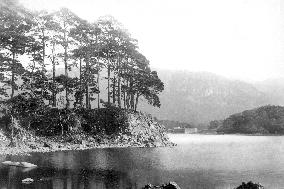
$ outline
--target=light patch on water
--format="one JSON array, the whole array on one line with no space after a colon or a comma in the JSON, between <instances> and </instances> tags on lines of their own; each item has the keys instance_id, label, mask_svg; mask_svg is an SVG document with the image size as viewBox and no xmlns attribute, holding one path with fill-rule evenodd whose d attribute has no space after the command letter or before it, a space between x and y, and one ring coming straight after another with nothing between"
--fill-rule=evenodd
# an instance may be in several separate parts
<instances>
[{"instance_id":1,"label":"light patch on water","mask_svg":"<svg viewBox=\"0 0 284 189\"><path fill-rule=\"evenodd\" d=\"M190 144L194 144L215 143L223 143L221 144L228 143L248 143L250 144L255 143L268 142L272 142L271 140L271 136L259 136L239 135L211 135L191 134L168 134L169 137L171 141L179 145ZM282 136L273 136L274 140L273 139L273 143L284 144L284 137Z\"/></svg>"}]
</instances>

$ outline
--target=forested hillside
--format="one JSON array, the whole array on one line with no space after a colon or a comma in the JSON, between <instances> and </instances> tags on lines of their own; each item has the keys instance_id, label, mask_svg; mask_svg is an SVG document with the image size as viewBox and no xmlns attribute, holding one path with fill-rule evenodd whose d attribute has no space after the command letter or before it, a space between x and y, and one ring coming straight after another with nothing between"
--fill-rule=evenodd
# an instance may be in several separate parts
<instances>
[{"instance_id":1,"label":"forested hillside","mask_svg":"<svg viewBox=\"0 0 284 189\"><path fill-rule=\"evenodd\" d=\"M265 106L250 110L247 110L237 114L234 114L225 119L222 124L217 130L217 132L222 133L234 133L257 134L284 134L284 107L280 106L272 106L268 105L270 106Z\"/></svg>"}]
</instances>

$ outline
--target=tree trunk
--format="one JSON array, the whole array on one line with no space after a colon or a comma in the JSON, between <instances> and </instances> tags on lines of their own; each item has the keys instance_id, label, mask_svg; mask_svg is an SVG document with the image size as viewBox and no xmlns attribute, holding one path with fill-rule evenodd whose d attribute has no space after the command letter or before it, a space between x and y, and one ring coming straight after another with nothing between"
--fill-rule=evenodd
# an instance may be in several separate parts
<instances>
[{"instance_id":1,"label":"tree trunk","mask_svg":"<svg viewBox=\"0 0 284 189\"><path fill-rule=\"evenodd\" d=\"M116 102L116 98L114 97L116 96L115 93L116 88L115 90L116 86L116 79L114 75L113 80L113 92L112 90L113 96L112 94L113 98L113 104L117 103Z\"/></svg>"},{"instance_id":2,"label":"tree trunk","mask_svg":"<svg viewBox=\"0 0 284 189\"><path fill-rule=\"evenodd\" d=\"M100 90L99 92L100 88L100 81L99 83L100 79L99 69L98 68L97 79L98 93L97 95L98 109L100 109Z\"/></svg>"},{"instance_id":3,"label":"tree trunk","mask_svg":"<svg viewBox=\"0 0 284 189\"><path fill-rule=\"evenodd\" d=\"M65 72L65 78L66 76L65 85L65 89L66 95L65 93L66 99L66 108L69 108L70 103L69 100L69 96L68 92L69 94L68 90L69 92L68 85L68 71L67 56L68 41L67 40L66 31L64 31L64 56ZM66 28L66 24L64 21L64 28Z\"/></svg>"},{"instance_id":4,"label":"tree trunk","mask_svg":"<svg viewBox=\"0 0 284 189\"><path fill-rule=\"evenodd\" d=\"M125 88L124 86L123 93L123 97L124 109L126 109L126 93ZM126 81L124 78L123 83L125 87L126 85Z\"/></svg>"},{"instance_id":5,"label":"tree trunk","mask_svg":"<svg viewBox=\"0 0 284 189\"><path fill-rule=\"evenodd\" d=\"M54 56L52 61L53 69L53 83L52 98L52 102L53 100L52 105L54 107L56 107L56 93L55 89L56 91L55 78L55 58Z\"/></svg>"},{"instance_id":6,"label":"tree trunk","mask_svg":"<svg viewBox=\"0 0 284 189\"><path fill-rule=\"evenodd\" d=\"M118 89L117 95L118 107L121 108L121 86L120 88L121 84L120 72L118 75L118 84L117 91Z\"/></svg>"},{"instance_id":7,"label":"tree trunk","mask_svg":"<svg viewBox=\"0 0 284 189\"><path fill-rule=\"evenodd\" d=\"M55 89L56 91L55 78L55 58L54 54L55 50L55 43L53 43L52 54L52 65L53 69L52 67L53 74L52 81L53 79L52 94L52 106L55 107L56 107L56 93Z\"/></svg>"},{"instance_id":8,"label":"tree trunk","mask_svg":"<svg viewBox=\"0 0 284 189\"><path fill-rule=\"evenodd\" d=\"M128 110L130 107L130 87L128 79L127 81L127 85L126 83L127 87L126 98L126 104Z\"/></svg>"},{"instance_id":9,"label":"tree trunk","mask_svg":"<svg viewBox=\"0 0 284 189\"><path fill-rule=\"evenodd\" d=\"M86 60L86 75L85 73L86 79L86 87L85 85L86 92L86 96L84 97L86 97L85 101L86 99L86 108L89 109L90 107L89 91L89 60Z\"/></svg>"},{"instance_id":10,"label":"tree trunk","mask_svg":"<svg viewBox=\"0 0 284 189\"><path fill-rule=\"evenodd\" d=\"M136 99L135 106L134 110L136 111L137 109L139 97L141 95L137 94Z\"/></svg>"},{"instance_id":11,"label":"tree trunk","mask_svg":"<svg viewBox=\"0 0 284 189\"><path fill-rule=\"evenodd\" d=\"M133 83L133 79L131 76L130 81L130 107L133 111L134 109L134 98Z\"/></svg>"},{"instance_id":12,"label":"tree trunk","mask_svg":"<svg viewBox=\"0 0 284 189\"><path fill-rule=\"evenodd\" d=\"M79 61L80 66L79 64L80 74L79 82L80 84L80 98L79 96L80 100L79 98L80 102L80 107L82 107L83 99L83 95L82 90L83 92L82 83L82 58L80 58L80 63Z\"/></svg>"},{"instance_id":13,"label":"tree trunk","mask_svg":"<svg viewBox=\"0 0 284 189\"><path fill-rule=\"evenodd\" d=\"M68 89L69 91L68 86L68 72L67 57L67 45L65 48L64 58L65 68L65 78L66 76L65 84L66 100L66 108L69 108L69 98Z\"/></svg>"},{"instance_id":14,"label":"tree trunk","mask_svg":"<svg viewBox=\"0 0 284 189\"><path fill-rule=\"evenodd\" d=\"M121 73L120 58L119 56L118 59L118 69L117 67L118 71L118 75L117 78L118 76L117 87L117 95L118 107L121 108L121 86L120 88L121 82L121 76L120 78Z\"/></svg>"},{"instance_id":15,"label":"tree trunk","mask_svg":"<svg viewBox=\"0 0 284 189\"><path fill-rule=\"evenodd\" d=\"M42 29L42 36L43 34L42 41L43 50L42 54L43 52L43 57L41 58L43 58L42 62L43 60L43 67L45 64L45 36L44 29Z\"/></svg>"},{"instance_id":16,"label":"tree trunk","mask_svg":"<svg viewBox=\"0 0 284 189\"><path fill-rule=\"evenodd\" d=\"M14 118L11 114L11 126L12 128L11 137L12 135L11 140L11 144L14 145L14 123L15 125L14 120Z\"/></svg>"},{"instance_id":17,"label":"tree trunk","mask_svg":"<svg viewBox=\"0 0 284 189\"><path fill-rule=\"evenodd\" d=\"M11 68L12 74L11 83L12 87L11 98L15 97L14 96L15 84L15 75L14 70L15 72L14 68L15 70L14 66L15 68L15 52L13 52L12 55L12 64Z\"/></svg>"},{"instance_id":18,"label":"tree trunk","mask_svg":"<svg viewBox=\"0 0 284 189\"><path fill-rule=\"evenodd\" d=\"M42 73L45 74L45 36L44 29L42 29L42 34L43 36L42 41L43 51L42 54L43 52L42 57ZM44 83L42 84L41 93L41 94L43 98L44 90Z\"/></svg>"},{"instance_id":19,"label":"tree trunk","mask_svg":"<svg viewBox=\"0 0 284 189\"><path fill-rule=\"evenodd\" d=\"M108 73L108 103L110 103L110 66L108 62L108 69L107 67L108 71L107 69Z\"/></svg>"}]
</instances>

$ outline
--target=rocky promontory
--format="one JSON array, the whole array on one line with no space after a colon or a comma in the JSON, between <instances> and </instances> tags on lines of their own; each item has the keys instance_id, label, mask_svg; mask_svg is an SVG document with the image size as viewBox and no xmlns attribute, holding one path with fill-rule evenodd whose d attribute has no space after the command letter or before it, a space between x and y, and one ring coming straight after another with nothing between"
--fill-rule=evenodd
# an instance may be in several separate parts
<instances>
[{"instance_id":1,"label":"rocky promontory","mask_svg":"<svg viewBox=\"0 0 284 189\"><path fill-rule=\"evenodd\" d=\"M1 142L0 149L0 154L17 154L35 152L44 152L64 150L79 150L95 148L122 147L158 147L173 146L166 134L164 126L158 123L156 119L149 115L141 112L113 107L108 107L97 109L60 109L47 107L35 113L30 114L25 111L23 111L14 116L7 114L2 115L0 122L0 138Z\"/></svg>"}]
</instances>

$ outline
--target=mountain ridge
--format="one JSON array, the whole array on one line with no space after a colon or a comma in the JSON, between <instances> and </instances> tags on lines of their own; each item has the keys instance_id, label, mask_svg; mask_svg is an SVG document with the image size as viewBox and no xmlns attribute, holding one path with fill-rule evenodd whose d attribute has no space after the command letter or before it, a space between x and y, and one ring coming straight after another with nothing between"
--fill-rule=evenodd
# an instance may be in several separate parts
<instances>
[{"instance_id":1,"label":"mountain ridge","mask_svg":"<svg viewBox=\"0 0 284 189\"><path fill-rule=\"evenodd\" d=\"M198 124L204 123L205 124L212 120L223 119L232 114L245 110L269 104L275 104L276 100L264 90L260 90L261 84L255 85L251 83L227 78L210 72L197 72L165 70L157 70L159 76L165 85L165 89L160 96L162 107L158 110L155 109L143 104L145 106L140 109L148 112L161 119L166 119L191 123Z\"/></svg>"}]
</instances>

